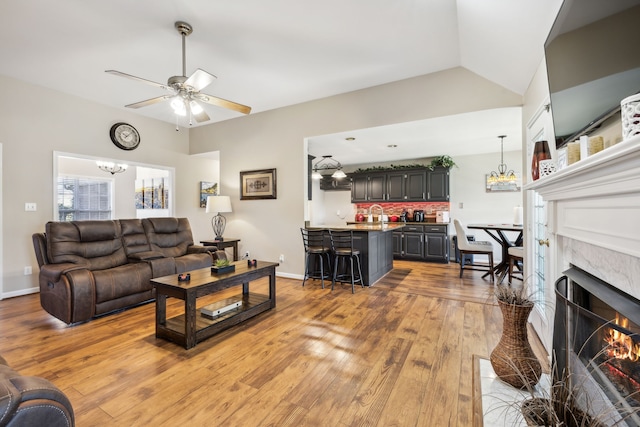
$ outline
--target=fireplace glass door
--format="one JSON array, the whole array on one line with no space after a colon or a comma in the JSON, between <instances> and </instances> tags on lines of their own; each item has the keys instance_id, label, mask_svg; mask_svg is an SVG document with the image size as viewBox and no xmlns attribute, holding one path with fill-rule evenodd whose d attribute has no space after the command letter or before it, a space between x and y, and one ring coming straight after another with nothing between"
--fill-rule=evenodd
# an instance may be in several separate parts
<instances>
[{"instance_id":1,"label":"fireplace glass door","mask_svg":"<svg viewBox=\"0 0 640 427\"><path fill-rule=\"evenodd\" d=\"M572 266L564 273L568 276L556 282L556 324L554 330L554 350L557 374L565 369L570 373L569 377L589 413L597 414L610 425L640 426L640 416L634 413L640 406L640 302L631 296L622 293L608 284Z\"/></svg>"}]
</instances>

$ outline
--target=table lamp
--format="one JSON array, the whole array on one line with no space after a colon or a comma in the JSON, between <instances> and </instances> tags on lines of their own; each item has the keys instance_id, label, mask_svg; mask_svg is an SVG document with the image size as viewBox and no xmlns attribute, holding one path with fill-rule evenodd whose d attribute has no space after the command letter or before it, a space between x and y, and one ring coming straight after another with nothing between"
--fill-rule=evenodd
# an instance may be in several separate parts
<instances>
[{"instance_id":1,"label":"table lamp","mask_svg":"<svg viewBox=\"0 0 640 427\"><path fill-rule=\"evenodd\" d=\"M226 218L222 215L220 213L232 212L232 209L229 196L207 196L206 213L217 213L211 220L212 227L215 234L215 240L219 241L223 241L223 236L222 238L226 223Z\"/></svg>"}]
</instances>

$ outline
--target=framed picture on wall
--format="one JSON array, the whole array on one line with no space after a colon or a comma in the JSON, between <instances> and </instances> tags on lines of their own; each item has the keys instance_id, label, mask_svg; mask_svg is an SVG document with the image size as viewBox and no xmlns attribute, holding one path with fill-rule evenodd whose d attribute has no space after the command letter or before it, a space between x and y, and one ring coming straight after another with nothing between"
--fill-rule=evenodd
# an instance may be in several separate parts
<instances>
[{"instance_id":1,"label":"framed picture on wall","mask_svg":"<svg viewBox=\"0 0 640 427\"><path fill-rule=\"evenodd\" d=\"M240 171L240 199L243 200L268 199L277 199L277 192L276 169L269 169L249 171Z\"/></svg>"},{"instance_id":2,"label":"framed picture on wall","mask_svg":"<svg viewBox=\"0 0 640 427\"><path fill-rule=\"evenodd\" d=\"M206 208L206 202L208 196L214 196L218 195L218 183L201 181L200 184L200 208Z\"/></svg>"}]
</instances>

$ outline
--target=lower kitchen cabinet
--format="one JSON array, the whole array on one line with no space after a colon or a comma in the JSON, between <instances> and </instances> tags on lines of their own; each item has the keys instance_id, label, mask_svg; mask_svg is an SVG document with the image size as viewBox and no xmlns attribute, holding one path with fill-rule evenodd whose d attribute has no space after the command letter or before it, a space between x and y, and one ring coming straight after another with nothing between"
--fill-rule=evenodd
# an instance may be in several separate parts
<instances>
[{"instance_id":1,"label":"lower kitchen cabinet","mask_svg":"<svg viewBox=\"0 0 640 427\"><path fill-rule=\"evenodd\" d=\"M423 225L409 224L400 231L393 232L393 248L394 258L399 259L406 259L448 263L449 261L449 243L448 228L447 224L437 224Z\"/></svg>"}]
</instances>

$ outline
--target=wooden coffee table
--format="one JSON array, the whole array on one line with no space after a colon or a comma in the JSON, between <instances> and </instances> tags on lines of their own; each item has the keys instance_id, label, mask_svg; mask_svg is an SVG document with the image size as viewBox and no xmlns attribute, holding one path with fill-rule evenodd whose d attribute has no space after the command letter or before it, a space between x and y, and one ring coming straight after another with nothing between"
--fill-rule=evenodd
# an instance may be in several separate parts
<instances>
[{"instance_id":1,"label":"wooden coffee table","mask_svg":"<svg viewBox=\"0 0 640 427\"><path fill-rule=\"evenodd\" d=\"M276 282L275 269L280 264L271 262L257 261L256 267L248 267L246 261L233 262L236 271L227 273L212 273L210 268L199 269L190 272L190 280L186 282L179 282L177 274L155 278L151 280L151 284L156 288L156 337L166 339L182 345L188 350L198 343L228 328L244 321L274 307L276 303ZM215 317L207 317L201 314L196 307L196 299L231 287L242 285L242 293L237 295L236 300L242 300L241 306ZM168 296L184 300L185 304L184 314L168 319L166 317L166 300ZM269 295L258 294L249 292L249 282L256 280L265 277L269 277Z\"/></svg>"}]
</instances>

